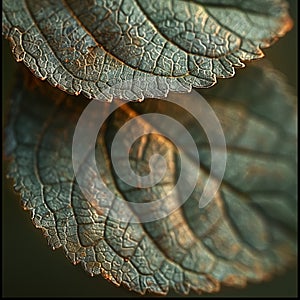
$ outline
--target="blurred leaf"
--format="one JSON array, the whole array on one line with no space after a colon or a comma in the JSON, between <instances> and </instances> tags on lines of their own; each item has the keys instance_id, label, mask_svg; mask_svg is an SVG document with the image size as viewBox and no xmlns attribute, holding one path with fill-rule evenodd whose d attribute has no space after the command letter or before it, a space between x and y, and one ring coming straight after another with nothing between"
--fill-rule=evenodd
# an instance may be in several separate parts
<instances>
[{"instance_id":1,"label":"blurred leaf","mask_svg":"<svg viewBox=\"0 0 300 300\"><path fill-rule=\"evenodd\" d=\"M282 0L249 1L229 0L205 0L183 1L159 0L143 1L139 0L111 1L63 1L5 0L3 4L2 34L10 41L13 54L17 61L24 61L25 65L39 78L46 79L53 85L71 94L81 93L87 97L108 100L119 98L127 100L139 100L164 96L170 91L184 92L190 91L192 87L209 87L216 83L216 78L226 78L234 76L234 67L244 66L242 61L255 59L263 56L261 49L267 47L291 28L292 22L287 12L287 3Z\"/></svg>"},{"instance_id":2,"label":"blurred leaf","mask_svg":"<svg viewBox=\"0 0 300 300\"><path fill-rule=\"evenodd\" d=\"M164 219L142 224L117 222L111 217L124 209L121 204L106 195L95 185L95 199L100 197L102 206L95 206L83 196L75 179L72 164L72 138L77 121L87 102L84 98L75 106L73 97L43 87L25 86L22 77L14 94L9 125L7 129L7 151L12 158L10 176L16 181L15 188L20 192L24 208L30 211L34 225L41 229L53 248L63 248L68 258L74 263L81 262L83 268L93 275L100 274L116 285L122 284L130 289L140 293L150 292L164 294L171 288L180 293L188 293L190 289L199 292L216 292L221 284L233 286L244 286L247 281L261 281L286 268L295 258L296 247L295 238L296 207L295 196L296 177L295 172L295 99L289 92L281 77L269 68L263 69L254 66L247 69L234 81L209 90L205 96L216 112L224 129L228 150L227 167L221 189L211 203L199 211L198 202L210 163L209 146L202 130L189 115L177 106L164 101L148 100L142 105L131 103L122 106L107 121L98 137L96 155L101 174L114 195L132 201L152 200L169 191L176 181L178 160L177 148L168 140L157 134L148 135L144 143L135 143L130 154L130 159L137 171L144 170L150 155L155 151L166 157L168 169L160 185L145 189L133 188L129 191L114 172L109 158L111 141L116 131L128 120L145 112L154 112L169 115L187 127L197 143L202 164L198 183L190 198L183 206ZM93 183L93 173L87 161L84 167L88 186ZM104 213L106 209L110 212L107 218ZM109 106L103 102L103 111ZM142 158L136 159L143 152Z\"/></svg>"}]
</instances>

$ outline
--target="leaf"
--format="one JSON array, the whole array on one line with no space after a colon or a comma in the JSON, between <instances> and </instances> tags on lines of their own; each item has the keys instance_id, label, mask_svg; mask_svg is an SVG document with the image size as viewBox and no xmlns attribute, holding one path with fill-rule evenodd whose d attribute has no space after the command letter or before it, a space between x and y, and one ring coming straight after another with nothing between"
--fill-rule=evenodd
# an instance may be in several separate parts
<instances>
[{"instance_id":1,"label":"leaf","mask_svg":"<svg viewBox=\"0 0 300 300\"><path fill-rule=\"evenodd\" d=\"M221 284L233 286L243 286L248 282L259 282L284 269L294 261L296 252L295 233L296 212L295 191L296 180L295 167L295 100L289 93L281 77L269 68L263 69L251 66L237 77L239 84L230 81L219 87L211 89L209 95L205 95L220 119L226 137L228 153L227 167L221 188L213 200L203 209L199 210L198 203L210 164L209 146L203 130L183 109L166 101L148 100L142 105L135 103L123 105L107 120L97 139L96 158L102 176L113 195L107 193L94 182L95 175L88 156L82 167L85 175L86 183L94 189L94 199L85 199L74 176L72 165L72 141L76 123L87 103L83 98L75 107L73 97L42 88L28 89L21 80L13 98L10 122L7 131L7 151L12 159L10 175L16 181L15 188L20 192L24 208L30 211L34 225L42 230L52 248L62 247L70 260L75 264L80 262L85 270L94 275L100 274L116 285L121 285L142 294L147 291L158 294L166 294L170 288L185 295L191 290L198 292L217 292ZM163 219L146 223L133 223L117 222L114 216L127 210L125 204L114 200L117 196L132 202L151 201L170 191L177 179L179 162L179 151L170 141L159 134L152 134L134 143L130 155L131 166L139 173L147 174L148 159L155 151L165 156L168 169L159 185L147 189L133 188L129 189L112 167L110 157L110 145L116 133L124 122L145 112L154 112L173 117L189 129L198 146L201 163L200 175L195 189L188 200L182 207ZM99 112L95 111L95 116L90 116L91 120L99 118ZM104 112L110 104L101 103ZM244 89L250 82L252 86L251 91ZM82 147L91 147L82 140ZM143 129L150 124L142 123ZM137 218L133 210L133 218Z\"/></svg>"},{"instance_id":2,"label":"leaf","mask_svg":"<svg viewBox=\"0 0 300 300\"><path fill-rule=\"evenodd\" d=\"M281 0L251 1L223 0L165 1L156 0L148 1L135 0L115 1L68 1L32 1L8 0L3 2L2 34L10 41L12 51L17 61L24 61L25 65L39 78L46 79L53 85L71 94L82 94L87 97L111 101L114 97L127 100L140 100L166 96L169 91L183 92L190 91L192 87L210 87L216 83L216 78L226 78L234 76L234 67L244 67L243 61L259 58L263 56L261 49L267 47L279 37L285 34L292 26L292 21L288 15L286 2Z\"/></svg>"}]
</instances>

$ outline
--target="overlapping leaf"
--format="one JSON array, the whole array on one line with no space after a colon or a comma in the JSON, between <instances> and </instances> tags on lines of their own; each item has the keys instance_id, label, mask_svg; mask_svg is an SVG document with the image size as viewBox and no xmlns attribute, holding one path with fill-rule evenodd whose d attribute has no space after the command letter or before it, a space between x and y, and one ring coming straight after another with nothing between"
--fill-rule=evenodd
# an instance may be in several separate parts
<instances>
[{"instance_id":1,"label":"overlapping leaf","mask_svg":"<svg viewBox=\"0 0 300 300\"><path fill-rule=\"evenodd\" d=\"M156 150L167 158L167 179L152 188L127 190L114 172L109 157L110 140L125 121L144 112L158 112L175 118L187 127L197 142L201 161L203 165L196 189L183 207L162 220L141 224L118 222L111 216L123 210L122 204L104 194L100 186L94 186L95 197L101 200L102 206L95 207L82 194L74 177L71 158L73 133L78 119L87 102L83 100L75 107L73 97L57 93L52 89L43 93L40 89L30 91L21 83L14 96L10 122L7 132L7 149L12 158L10 176L15 179L17 190L21 192L23 206L30 211L35 226L42 229L52 248L62 247L70 260L75 263L81 262L85 270L94 275L101 274L116 285L122 284L130 289L141 293L150 292L164 294L171 288L182 294L192 290L199 292L217 292L221 284L243 286L248 281L260 281L283 269L295 258L295 123L295 100L288 92L280 77L269 68L250 67L234 82L226 82L219 87L210 89L205 96L216 112L224 129L228 150L228 160L224 180L220 191L208 206L199 211L198 202L210 163L209 146L201 128L183 111L177 106L164 101L148 100L142 105L132 103L123 106L108 119L98 138L96 155L101 174L114 195L132 201L152 200L169 191L176 181L178 158L177 148L161 136L149 135L144 143L134 143L130 158L137 171L144 170L152 153ZM94 176L87 159L84 169L86 173L86 184L92 184ZM142 149L144 154L138 161L135 157ZM110 212L106 218L104 211Z\"/></svg>"},{"instance_id":2,"label":"overlapping leaf","mask_svg":"<svg viewBox=\"0 0 300 300\"><path fill-rule=\"evenodd\" d=\"M89 1L67 0L63 1L5 0L3 4L3 13L2 34L10 41L13 52L17 61L23 61L37 77L48 80L51 84L72 94L81 93L89 98L109 100L116 98L135 100L165 96L169 91L186 92L193 87L209 87L216 83L216 78L225 78L234 76L234 68L243 66L242 61L255 59L264 56L260 48L268 47L271 43L290 29L292 23L288 15L286 3L282 0L249 1L197 0L192 1L176 0L162 0Z\"/></svg>"}]
</instances>

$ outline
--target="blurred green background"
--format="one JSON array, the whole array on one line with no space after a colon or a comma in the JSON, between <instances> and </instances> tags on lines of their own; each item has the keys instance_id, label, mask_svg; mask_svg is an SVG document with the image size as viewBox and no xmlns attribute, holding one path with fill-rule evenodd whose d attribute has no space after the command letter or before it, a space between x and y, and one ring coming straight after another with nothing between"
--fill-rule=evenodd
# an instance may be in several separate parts
<instances>
[{"instance_id":1,"label":"blurred green background","mask_svg":"<svg viewBox=\"0 0 300 300\"><path fill-rule=\"evenodd\" d=\"M13 191L12 182L3 176L2 216L2 297L61 297L65 296L74 297L134 297L138 295L123 288L116 287L99 276L91 277L79 266L73 266L65 257L61 249L54 252L49 248L40 230L34 229L28 212L24 212L20 205L19 196ZM286 75L288 83L297 90L297 14L297 0L290 0L290 13L295 23L293 30L271 47L265 50L266 58L271 61L274 67ZM247 288L241 290L229 288L223 288L219 294L211 295L211 297L236 297L267 296L276 297L297 295L297 271L295 267L282 275L275 277L272 281L260 284L249 284ZM5 121L10 94L12 89L13 77L17 64L12 58L7 41L2 38L2 101ZM6 173L7 162L3 166L3 174ZM168 296L179 296L172 291ZM194 293L189 297L198 297Z\"/></svg>"}]
</instances>

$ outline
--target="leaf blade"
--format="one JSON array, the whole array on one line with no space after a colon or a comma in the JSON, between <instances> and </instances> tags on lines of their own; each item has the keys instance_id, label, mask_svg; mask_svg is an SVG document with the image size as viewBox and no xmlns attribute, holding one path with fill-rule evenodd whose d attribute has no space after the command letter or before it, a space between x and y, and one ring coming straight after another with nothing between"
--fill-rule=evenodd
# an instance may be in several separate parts
<instances>
[{"instance_id":1,"label":"leaf blade","mask_svg":"<svg viewBox=\"0 0 300 300\"><path fill-rule=\"evenodd\" d=\"M72 98L62 95L55 97L57 102L53 102L52 97L45 97L40 101L40 90L32 93L33 97L24 97L22 93L17 93L15 107L10 127L10 134L14 142L11 149L14 160L10 174L16 181L17 190L21 190L23 205L31 211L34 225L43 229L49 243L54 248L63 247L70 260L74 263L81 262L84 268L92 274L101 274L116 285L122 284L133 290L143 294L148 290L154 293L165 294L170 287L185 295L190 289L200 292L210 292L217 291L220 283L229 285L244 286L247 280L254 281L266 279L273 273L283 269L294 257L294 239L283 233L294 230L294 221L287 219L286 214L281 211L278 224L278 210L274 209L268 217L242 199L240 194L224 185L212 204L199 214L197 195L201 192L203 185L202 178L192 196L181 211L177 211L164 220L142 225L119 223L112 219L113 215L124 210L124 205L111 199L113 206L108 205L107 195L102 195L104 204L100 207L94 206L84 198L74 178L71 161L71 145L74 128L77 119L86 104L82 98L80 106L72 106ZM117 194L124 196L129 200L130 196L113 175L107 150L107 137L99 135L97 156L102 166L101 172L105 175L107 185ZM143 106L131 104L129 109L119 112L119 116L115 115L106 130L110 136L114 123L117 129L121 118L126 119L131 115L128 111L142 112L157 108L163 113L167 111L177 117L181 115L181 111L172 111L161 101L148 101ZM288 95L283 98L279 88L274 90L276 102L290 99ZM85 165L87 178L90 183L94 175L88 163ZM278 202L284 201L292 196L284 194L279 196ZM286 181L294 178L293 171L287 171ZM240 219L235 218L246 211L249 217ZM289 221L293 224L289 229L281 226ZM256 200L262 206L263 212L270 207ZM254 228L248 225L252 219L256 220ZM269 80L277 87L278 83L270 76ZM101 193L101 186L95 186L95 192ZM285 108L289 116L293 113L293 108L289 109ZM155 190L150 190L145 195L155 194ZM104 210L109 210L109 217L105 217ZM166 143L166 148L174 151L172 147ZM268 138L268 142L272 146L273 140ZM201 137L198 130L193 133ZM233 216L224 215L232 212ZM176 250L170 245L176 245ZM33 134L27 135L28 130ZM203 172L204 180L207 175ZM263 71L260 76L265 77ZM290 143L288 139L283 143ZM270 97L267 103L274 98ZM153 139L152 144L157 140Z\"/></svg>"},{"instance_id":2,"label":"leaf blade","mask_svg":"<svg viewBox=\"0 0 300 300\"><path fill-rule=\"evenodd\" d=\"M260 49L267 46L290 29L292 22L288 15L285 1L255 2L254 8L233 0L225 9L228 14L232 14L232 19L224 14L221 0L219 10L217 1L180 1L174 6L171 1L151 1L149 7L142 1L125 0L121 3L107 4L96 3L86 8L78 1L65 1L57 3L46 1L4 1L3 14L2 34L10 40L13 53L18 61L23 61L37 77L48 80L52 85L72 94L82 93L89 98L96 98L110 101L114 98L121 98L127 100L139 100L165 96L170 91L185 92L194 87L209 87L216 83L216 78L226 78L234 76L234 68L243 66L242 61L255 59L263 55ZM260 18L254 22L250 17L256 17ZM176 24L169 25L177 19ZM172 27L176 28L174 33ZM250 35L254 27L254 32Z\"/></svg>"}]
</instances>

